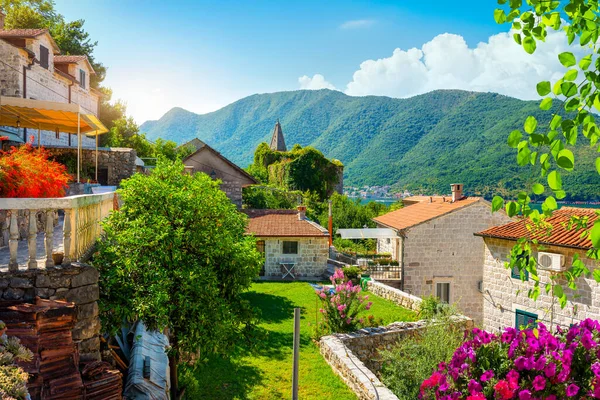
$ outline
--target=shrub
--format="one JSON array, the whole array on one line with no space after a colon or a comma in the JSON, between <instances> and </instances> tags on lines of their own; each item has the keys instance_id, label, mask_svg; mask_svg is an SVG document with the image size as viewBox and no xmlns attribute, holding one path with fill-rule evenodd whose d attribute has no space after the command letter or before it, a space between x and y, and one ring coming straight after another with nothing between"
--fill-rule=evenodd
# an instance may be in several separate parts
<instances>
[{"instance_id":1,"label":"shrub","mask_svg":"<svg viewBox=\"0 0 600 400\"><path fill-rule=\"evenodd\" d=\"M48 159L48 154L44 148L33 148L30 143L17 148L13 147L7 152L0 151L0 197L37 198L60 197L64 196L67 183L70 178L64 165Z\"/></svg>"},{"instance_id":2,"label":"shrub","mask_svg":"<svg viewBox=\"0 0 600 400\"><path fill-rule=\"evenodd\" d=\"M28 349L21 345L19 339L15 337L7 337L5 334L0 337L0 397L3 399L14 399L21 400L29 397L26 385L28 378L28 374L15 364L16 361L30 362L33 358L33 353ZM1 320L0 324L5 326Z\"/></svg>"},{"instance_id":3,"label":"shrub","mask_svg":"<svg viewBox=\"0 0 600 400\"><path fill-rule=\"evenodd\" d=\"M343 268L343 273L346 278L351 281L353 285L358 285L360 281L360 276L363 271L361 267L357 266L348 266Z\"/></svg>"},{"instance_id":4,"label":"shrub","mask_svg":"<svg viewBox=\"0 0 600 400\"><path fill-rule=\"evenodd\" d=\"M419 317L426 320L438 318L445 317L457 314L457 310L452 306L448 304L441 301L438 297L432 296L428 296L423 299L419 307Z\"/></svg>"},{"instance_id":5,"label":"shrub","mask_svg":"<svg viewBox=\"0 0 600 400\"><path fill-rule=\"evenodd\" d=\"M529 399L567 399L600 398L600 362L598 348L600 340L600 322L588 319L572 326L567 330L557 329L554 335L540 322L538 328L521 330L506 328L500 337L478 329L473 329L468 338L456 351L448 363L441 363L436 371L427 379L422 382L420 390L420 398L425 399Z\"/></svg>"},{"instance_id":6,"label":"shrub","mask_svg":"<svg viewBox=\"0 0 600 400\"><path fill-rule=\"evenodd\" d=\"M445 362L449 361L456 348L461 344L464 337L463 329L456 325L451 324L445 318L441 323L431 324L427 326L413 336L402 339L392 350L380 352L383 362L381 374L382 380L389 389L397 395L399 399L413 400L418 398L421 382L430 376L440 362Z\"/></svg>"},{"instance_id":7,"label":"shrub","mask_svg":"<svg viewBox=\"0 0 600 400\"><path fill-rule=\"evenodd\" d=\"M321 300L322 307L320 310L324 317L324 327L320 331L326 331L330 333L350 332L358 329L364 325L364 319L358 318L358 314L364 310L369 310L372 304L371 302L366 303L369 296L361 296L361 286L353 285L352 281L345 278L344 273L341 269L337 269L334 274L330 279L334 286L334 290L329 290L325 288L316 292Z\"/></svg>"}]
</instances>

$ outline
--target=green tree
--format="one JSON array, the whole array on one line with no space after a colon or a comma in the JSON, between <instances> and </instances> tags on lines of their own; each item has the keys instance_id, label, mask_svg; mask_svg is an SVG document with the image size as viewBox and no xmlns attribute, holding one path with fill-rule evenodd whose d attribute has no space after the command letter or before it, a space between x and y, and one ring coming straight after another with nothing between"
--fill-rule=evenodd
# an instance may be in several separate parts
<instances>
[{"instance_id":1,"label":"green tree","mask_svg":"<svg viewBox=\"0 0 600 400\"><path fill-rule=\"evenodd\" d=\"M565 68L564 76L554 82L542 81L537 84L537 92L542 98L539 105L541 110L549 110L551 114L548 123L540 124L534 116L530 116L524 121L523 130L513 130L507 138L508 145L516 149L518 165L533 167L538 178L527 190L519 193L517 201L506 201L497 195L493 200L493 211L504 207L510 216L521 214L527 216L530 229L552 229L546 221L558 207L556 200L566 198L566 187L563 183L562 174L574 170L576 166L576 156L572 149L578 141L585 140L594 149L600 152L600 131L596 123L596 114L600 109L600 59L596 55L600 50L598 39L600 32L600 14L597 0L540 1L534 0L497 0L504 7L494 10L494 18L498 24L511 23L515 42L530 54L535 53L537 42L544 41L549 30L563 31L572 47L578 46L584 55L577 59L571 51L557 54L557 58ZM535 284L528 294L536 300L541 292L535 257L529 257L538 245L536 240L521 238L511 251L511 259L506 267L527 271ZM590 270L575 256L571 269L558 276L553 276L552 281L545 283L545 291L557 297L562 308L567 305L567 294L560 282L563 278L570 289L577 289L576 278L590 275ZM591 239L593 247L587 254L591 259L598 259L600 244L600 219L589 227L587 219L573 219L569 224L575 229L583 229L583 234ZM542 206L542 213L529 206L531 193L538 196L548 194ZM600 173L600 156L595 159L596 172ZM593 277L600 283L600 270L594 270Z\"/></svg>"},{"instance_id":2,"label":"green tree","mask_svg":"<svg viewBox=\"0 0 600 400\"><path fill-rule=\"evenodd\" d=\"M241 340L250 338L256 321L252 308L241 296L258 274L262 260L253 237L245 236L246 216L240 213L219 188L219 184L203 173L189 175L184 173L184 166L180 161L172 163L161 160L149 176L138 174L123 182L119 193L124 204L120 210L112 213L104 223L104 236L100 241L93 262L100 272L101 297L100 303L103 328L115 331L125 321L143 320L151 329L168 330L172 347L170 358L173 367L181 360L191 362L215 353L226 354ZM172 371L172 384L177 388L177 375Z\"/></svg>"}]
</instances>

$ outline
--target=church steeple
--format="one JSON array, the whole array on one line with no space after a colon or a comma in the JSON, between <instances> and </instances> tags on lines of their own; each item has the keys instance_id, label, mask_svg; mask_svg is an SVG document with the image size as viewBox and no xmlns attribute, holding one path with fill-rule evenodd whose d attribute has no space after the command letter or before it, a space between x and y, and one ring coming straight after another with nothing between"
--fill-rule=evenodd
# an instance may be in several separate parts
<instances>
[{"instance_id":1,"label":"church steeple","mask_svg":"<svg viewBox=\"0 0 600 400\"><path fill-rule=\"evenodd\" d=\"M271 150L276 151L287 151L283 134L281 126L279 120L277 120L277 121L274 128L270 145Z\"/></svg>"}]
</instances>

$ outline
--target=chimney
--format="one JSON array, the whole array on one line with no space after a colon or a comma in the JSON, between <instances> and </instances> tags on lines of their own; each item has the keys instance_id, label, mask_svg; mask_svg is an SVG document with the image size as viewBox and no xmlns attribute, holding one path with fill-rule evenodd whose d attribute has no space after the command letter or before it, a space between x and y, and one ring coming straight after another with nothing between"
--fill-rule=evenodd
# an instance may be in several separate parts
<instances>
[{"instance_id":1,"label":"chimney","mask_svg":"<svg viewBox=\"0 0 600 400\"><path fill-rule=\"evenodd\" d=\"M298 215L298 219L301 220L305 220L306 218L306 206L300 205L301 206L297 206Z\"/></svg>"},{"instance_id":2,"label":"chimney","mask_svg":"<svg viewBox=\"0 0 600 400\"><path fill-rule=\"evenodd\" d=\"M451 184L452 198L452 202L460 201L463 197L463 184Z\"/></svg>"},{"instance_id":3,"label":"chimney","mask_svg":"<svg viewBox=\"0 0 600 400\"><path fill-rule=\"evenodd\" d=\"M0 30L4 30L5 20L6 15L4 13L2 9L0 9Z\"/></svg>"}]
</instances>

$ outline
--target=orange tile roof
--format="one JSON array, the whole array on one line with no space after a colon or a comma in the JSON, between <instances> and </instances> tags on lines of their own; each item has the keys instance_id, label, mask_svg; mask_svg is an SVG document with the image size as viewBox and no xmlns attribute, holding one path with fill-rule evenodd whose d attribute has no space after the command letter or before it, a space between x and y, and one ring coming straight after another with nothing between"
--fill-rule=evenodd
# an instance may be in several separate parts
<instances>
[{"instance_id":1,"label":"orange tile roof","mask_svg":"<svg viewBox=\"0 0 600 400\"><path fill-rule=\"evenodd\" d=\"M451 202L451 197L447 197L446 202L440 201L434 201L418 202L375 218L373 220L378 223L397 230L403 230L439 217L446 214L483 200L479 197L467 197L455 202Z\"/></svg>"},{"instance_id":2,"label":"orange tile roof","mask_svg":"<svg viewBox=\"0 0 600 400\"><path fill-rule=\"evenodd\" d=\"M9 30L0 30L0 38L34 38L48 31L45 29L11 29Z\"/></svg>"},{"instance_id":3,"label":"orange tile roof","mask_svg":"<svg viewBox=\"0 0 600 400\"><path fill-rule=\"evenodd\" d=\"M54 62L55 64L66 63L70 64L71 63L76 63L83 60L87 60L87 56L81 55L58 55L54 57Z\"/></svg>"},{"instance_id":4,"label":"orange tile roof","mask_svg":"<svg viewBox=\"0 0 600 400\"><path fill-rule=\"evenodd\" d=\"M299 220L298 215L296 210L246 209L241 211L245 213L249 216L248 226L246 232L254 235L258 237L320 237L327 236L328 232L321 226L309 220Z\"/></svg>"},{"instance_id":5,"label":"orange tile roof","mask_svg":"<svg viewBox=\"0 0 600 400\"><path fill-rule=\"evenodd\" d=\"M545 220L552 225L552 229L549 233L545 230L528 231L527 227L528 223L523 219L503 225L490 228L475 234L478 236L516 240L522 237L528 237L531 239L536 239L542 244L585 249L590 249L592 244L588 237L581 238L582 230L568 229L566 225L572 216L588 217L588 226L591 226L597 217L595 209L571 207L563 207L553 213L552 217Z\"/></svg>"}]
</instances>

